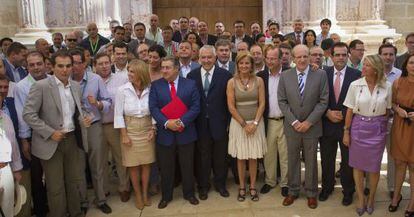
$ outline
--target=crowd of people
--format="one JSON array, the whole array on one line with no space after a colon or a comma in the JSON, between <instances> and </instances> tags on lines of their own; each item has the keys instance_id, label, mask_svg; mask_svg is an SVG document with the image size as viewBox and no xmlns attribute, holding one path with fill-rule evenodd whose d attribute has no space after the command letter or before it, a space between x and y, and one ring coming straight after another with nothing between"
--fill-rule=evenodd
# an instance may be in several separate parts
<instances>
[{"instance_id":1,"label":"crowd of people","mask_svg":"<svg viewBox=\"0 0 414 217\"><path fill-rule=\"evenodd\" d=\"M389 212L396 212L402 199L401 191L407 168L410 175L409 184L414 186L414 101L414 32L405 37L406 52L399 57L392 38L385 38L375 54L365 55L365 43L358 39L343 43L339 35L330 31L332 23L328 18L320 21L320 35L311 29L304 31L304 22L299 19L293 21L293 33L283 34L277 21L270 19L263 29L259 22L251 23L249 32L244 21L238 20L233 23L233 32L227 30L222 21L215 22L214 30L209 30L209 24L195 17L173 19L168 26L160 27L158 15L152 14L148 29L144 23L120 23L114 19L110 24L111 36L100 35L96 23L86 25L86 32L52 33L53 45L42 38L35 41L35 50L29 50L26 46L7 37L0 40L1 51L0 74L0 195L2 216L49 216L58 217L86 215L92 200L88 198L87 189L94 188L96 208L107 214L113 212L107 201L110 191L110 178L118 178L117 191L122 202L128 202L132 193L135 197L135 207L140 210L152 205L151 196L160 192L159 209L166 208L173 199L173 191L181 182L184 199L194 206L207 199L212 187L222 197L229 197L227 178L229 169L238 187L236 199L241 202L247 199L258 202L261 194L267 194L279 184L284 206L293 204L304 187L308 208L316 209L319 201L326 201L334 190L335 178L340 178L343 194L342 205L350 206L356 193L356 213L360 216L365 213L372 214L375 209L375 198L384 150L388 152L387 183L390 199ZM24 186L27 192L27 200L18 214L13 212L14 182ZM414 190L411 190L410 201L405 210L405 216L414 216ZM264 186L257 187L258 169L262 164L264 168ZM318 190L318 170L317 151L321 157L322 188ZM336 171L336 154L339 145L341 156L340 168ZM305 167L304 184L301 180L302 162Z\"/></svg>"}]
</instances>

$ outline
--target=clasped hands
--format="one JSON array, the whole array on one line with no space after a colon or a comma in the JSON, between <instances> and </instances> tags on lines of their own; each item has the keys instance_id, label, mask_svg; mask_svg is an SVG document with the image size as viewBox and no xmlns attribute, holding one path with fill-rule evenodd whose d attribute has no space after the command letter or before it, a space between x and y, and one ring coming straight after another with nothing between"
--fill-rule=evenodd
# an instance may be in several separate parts
<instances>
[{"instance_id":1,"label":"clasped hands","mask_svg":"<svg viewBox=\"0 0 414 217\"><path fill-rule=\"evenodd\" d=\"M342 121L343 121L344 118L342 114L342 111L336 110L332 110L328 109L326 113L326 117L332 122L334 123L338 123Z\"/></svg>"},{"instance_id":2,"label":"clasped hands","mask_svg":"<svg viewBox=\"0 0 414 217\"><path fill-rule=\"evenodd\" d=\"M181 120L179 119L170 119L167 121L166 128L172 131L177 131L175 132L182 131L184 127L184 126Z\"/></svg>"},{"instance_id":3,"label":"clasped hands","mask_svg":"<svg viewBox=\"0 0 414 217\"><path fill-rule=\"evenodd\" d=\"M304 122L297 121L293 126L293 127L297 132L304 133L308 131L311 126L311 123L307 121L302 121Z\"/></svg>"}]
</instances>

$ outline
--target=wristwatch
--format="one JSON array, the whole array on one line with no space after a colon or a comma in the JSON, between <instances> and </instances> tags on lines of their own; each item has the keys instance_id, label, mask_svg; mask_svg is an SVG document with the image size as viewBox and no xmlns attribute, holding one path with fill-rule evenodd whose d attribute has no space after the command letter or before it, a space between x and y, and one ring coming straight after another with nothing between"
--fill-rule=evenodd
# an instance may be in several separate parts
<instances>
[{"instance_id":1,"label":"wristwatch","mask_svg":"<svg viewBox=\"0 0 414 217\"><path fill-rule=\"evenodd\" d=\"M253 123L254 125L258 126L259 122L258 124L258 121L255 120Z\"/></svg>"},{"instance_id":2,"label":"wristwatch","mask_svg":"<svg viewBox=\"0 0 414 217\"><path fill-rule=\"evenodd\" d=\"M347 131L351 128L349 127L348 127L344 126L343 130L346 131Z\"/></svg>"}]
</instances>

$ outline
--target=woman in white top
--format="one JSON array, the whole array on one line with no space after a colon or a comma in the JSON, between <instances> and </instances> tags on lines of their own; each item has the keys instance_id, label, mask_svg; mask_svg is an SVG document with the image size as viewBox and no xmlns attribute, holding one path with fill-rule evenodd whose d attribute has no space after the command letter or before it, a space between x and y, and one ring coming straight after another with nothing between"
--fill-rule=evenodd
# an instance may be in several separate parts
<instances>
[{"instance_id":1,"label":"woman in white top","mask_svg":"<svg viewBox=\"0 0 414 217\"><path fill-rule=\"evenodd\" d=\"M128 76L129 82L119 87L115 98L114 119L114 128L120 128L121 136L121 148L123 165L129 168L131 182L135 192L136 198L136 207L141 210L146 206L150 206L151 203L148 197L148 185L151 165L155 160L154 140L156 131L151 118L148 104L149 88L151 82L147 64L140 60L135 59L128 63Z\"/></svg>"},{"instance_id":2,"label":"woman in white top","mask_svg":"<svg viewBox=\"0 0 414 217\"><path fill-rule=\"evenodd\" d=\"M379 55L368 55L364 60L362 71L363 77L351 83L345 100L344 105L348 107L345 122L343 143L349 147L349 164L353 169L356 190L358 197L358 202L357 211L358 215L362 215L365 211L370 215L374 210L375 194L379 179L381 163L386 141L387 126L389 110L391 109L391 102L392 98L391 89L391 84L387 82L384 73L384 65L383 61ZM364 172L369 173L369 180L370 192L366 204L364 199L363 186Z\"/></svg>"}]
</instances>

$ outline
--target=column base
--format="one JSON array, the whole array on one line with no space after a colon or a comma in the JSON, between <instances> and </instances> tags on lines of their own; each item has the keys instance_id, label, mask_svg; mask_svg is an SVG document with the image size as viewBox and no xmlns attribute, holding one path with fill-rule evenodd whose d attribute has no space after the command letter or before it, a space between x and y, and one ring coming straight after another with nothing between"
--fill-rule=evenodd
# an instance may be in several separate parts
<instances>
[{"instance_id":1,"label":"column base","mask_svg":"<svg viewBox=\"0 0 414 217\"><path fill-rule=\"evenodd\" d=\"M34 44L37 39L42 38L46 39L48 42L52 42L52 40L51 33L47 30L49 29L39 28L32 28L30 29L21 29L20 32L16 33L12 39L15 41L17 41L29 47L29 48L33 47Z\"/></svg>"}]
</instances>

